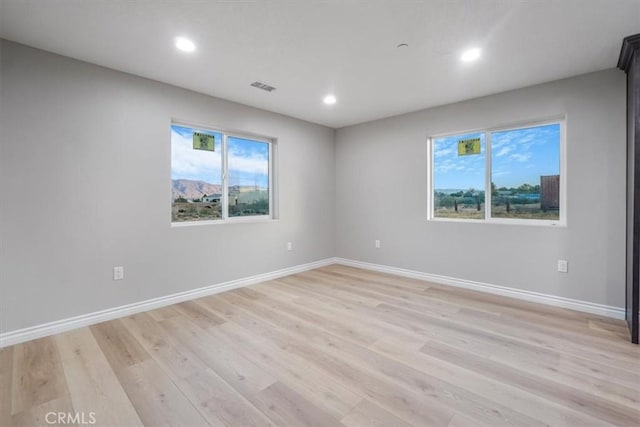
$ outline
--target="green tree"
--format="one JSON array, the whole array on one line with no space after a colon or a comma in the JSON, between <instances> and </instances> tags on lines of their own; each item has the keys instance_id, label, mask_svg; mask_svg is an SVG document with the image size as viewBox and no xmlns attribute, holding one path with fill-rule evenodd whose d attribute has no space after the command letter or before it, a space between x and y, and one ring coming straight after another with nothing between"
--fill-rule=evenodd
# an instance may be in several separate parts
<instances>
[{"instance_id":1,"label":"green tree","mask_svg":"<svg viewBox=\"0 0 640 427\"><path fill-rule=\"evenodd\" d=\"M518 187L517 189L519 193L529 194L534 192L534 187L529 184L525 183Z\"/></svg>"}]
</instances>

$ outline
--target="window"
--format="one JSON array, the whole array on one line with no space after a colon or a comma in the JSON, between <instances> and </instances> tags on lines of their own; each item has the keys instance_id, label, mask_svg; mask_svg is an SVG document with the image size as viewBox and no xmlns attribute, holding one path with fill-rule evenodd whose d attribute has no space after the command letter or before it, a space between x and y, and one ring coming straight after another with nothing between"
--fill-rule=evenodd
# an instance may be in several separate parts
<instances>
[{"instance_id":1,"label":"window","mask_svg":"<svg viewBox=\"0 0 640 427\"><path fill-rule=\"evenodd\" d=\"M518 223L547 224L557 225L565 223L564 192L564 178L562 169L563 137L564 120L515 127L430 138L431 173L430 178L430 219L455 219Z\"/></svg>"},{"instance_id":2,"label":"window","mask_svg":"<svg viewBox=\"0 0 640 427\"><path fill-rule=\"evenodd\" d=\"M196 128L179 124L171 124L171 143L172 151L171 170L172 186L171 209L173 223L204 221L222 221L239 217L262 218L272 218L272 180L273 142L267 139L257 139L209 129Z\"/></svg>"}]
</instances>

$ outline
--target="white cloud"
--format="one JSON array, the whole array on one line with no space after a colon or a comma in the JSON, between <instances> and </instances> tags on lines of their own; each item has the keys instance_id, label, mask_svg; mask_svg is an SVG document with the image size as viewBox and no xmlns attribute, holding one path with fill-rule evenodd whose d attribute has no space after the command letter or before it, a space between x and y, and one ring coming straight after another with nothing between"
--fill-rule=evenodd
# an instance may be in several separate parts
<instances>
[{"instance_id":1,"label":"white cloud","mask_svg":"<svg viewBox=\"0 0 640 427\"><path fill-rule=\"evenodd\" d=\"M221 183L221 154L219 151L211 152L200 150L194 150L192 144L192 138L181 135L172 130L171 134L172 142L172 178L177 179L182 178L203 180L210 183Z\"/></svg>"},{"instance_id":2,"label":"white cloud","mask_svg":"<svg viewBox=\"0 0 640 427\"><path fill-rule=\"evenodd\" d=\"M531 153L527 152L523 153L516 153L509 156L509 159L520 162L524 162L528 161L531 157Z\"/></svg>"},{"instance_id":3,"label":"white cloud","mask_svg":"<svg viewBox=\"0 0 640 427\"><path fill-rule=\"evenodd\" d=\"M447 172L450 170L454 169L456 166L456 164L450 160L446 160L446 161L439 163L436 164L436 171L441 172Z\"/></svg>"},{"instance_id":4,"label":"white cloud","mask_svg":"<svg viewBox=\"0 0 640 427\"><path fill-rule=\"evenodd\" d=\"M450 147L441 149L435 151L434 154L436 158L449 155L454 153L454 151L455 151L453 147Z\"/></svg>"},{"instance_id":5,"label":"white cloud","mask_svg":"<svg viewBox=\"0 0 640 427\"><path fill-rule=\"evenodd\" d=\"M536 138L536 135L532 132L530 132L526 134L525 135L517 141L520 143L526 144L529 143L534 142Z\"/></svg>"},{"instance_id":6,"label":"white cloud","mask_svg":"<svg viewBox=\"0 0 640 427\"><path fill-rule=\"evenodd\" d=\"M216 151L212 152L193 149L191 137L182 135L172 130L171 136L172 140L172 179L189 179L202 180L211 183L221 183L221 158L220 145L216 146ZM231 175L248 174L254 176L267 177L269 164L267 157L259 154L230 150L228 156L228 163Z\"/></svg>"},{"instance_id":7,"label":"white cloud","mask_svg":"<svg viewBox=\"0 0 640 427\"><path fill-rule=\"evenodd\" d=\"M501 157L509 153L513 150L513 147L511 146L505 146L503 147L494 154L498 157Z\"/></svg>"},{"instance_id":8,"label":"white cloud","mask_svg":"<svg viewBox=\"0 0 640 427\"><path fill-rule=\"evenodd\" d=\"M264 156L256 155L244 156L231 152L230 151L228 158L228 163L230 172L236 171L237 172L242 172L250 174L267 175L268 173L268 161Z\"/></svg>"}]
</instances>

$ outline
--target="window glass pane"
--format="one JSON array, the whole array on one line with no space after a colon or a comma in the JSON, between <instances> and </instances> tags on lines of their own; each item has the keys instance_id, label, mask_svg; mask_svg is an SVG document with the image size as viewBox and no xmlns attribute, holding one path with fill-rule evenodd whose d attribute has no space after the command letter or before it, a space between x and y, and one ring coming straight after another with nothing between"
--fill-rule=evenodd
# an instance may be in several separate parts
<instances>
[{"instance_id":1,"label":"window glass pane","mask_svg":"<svg viewBox=\"0 0 640 427\"><path fill-rule=\"evenodd\" d=\"M269 215L269 143L229 136L227 140L228 164L228 182L229 217L264 215Z\"/></svg>"},{"instance_id":2,"label":"window glass pane","mask_svg":"<svg viewBox=\"0 0 640 427\"><path fill-rule=\"evenodd\" d=\"M437 138L433 142L433 155L434 161L433 168L434 218L445 218L484 219L485 215L484 205L485 195L485 162L486 156L485 137L484 133L473 133Z\"/></svg>"},{"instance_id":3,"label":"window glass pane","mask_svg":"<svg viewBox=\"0 0 640 427\"><path fill-rule=\"evenodd\" d=\"M222 191L222 135L216 132L180 126L172 124L171 131L172 158L171 163L172 191L172 221L177 222L222 219L221 203ZM211 144L207 136L213 136L215 144ZM198 139L194 143L194 132Z\"/></svg>"},{"instance_id":4,"label":"window glass pane","mask_svg":"<svg viewBox=\"0 0 640 427\"><path fill-rule=\"evenodd\" d=\"M503 218L538 219L559 220L560 196L560 123L541 126L496 132L491 133L492 163L491 174L492 188L491 217Z\"/></svg>"}]
</instances>

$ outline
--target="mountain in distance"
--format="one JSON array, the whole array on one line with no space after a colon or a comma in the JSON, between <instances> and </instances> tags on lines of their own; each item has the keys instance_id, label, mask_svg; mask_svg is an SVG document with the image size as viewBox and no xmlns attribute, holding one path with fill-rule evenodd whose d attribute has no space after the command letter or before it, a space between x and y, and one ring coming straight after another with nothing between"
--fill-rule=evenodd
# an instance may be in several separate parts
<instances>
[{"instance_id":1,"label":"mountain in distance","mask_svg":"<svg viewBox=\"0 0 640 427\"><path fill-rule=\"evenodd\" d=\"M172 199L174 200L179 197L182 197L186 199L197 199L205 195L222 194L222 185L218 184L211 184L203 181L183 179L174 179L172 182Z\"/></svg>"},{"instance_id":2,"label":"mountain in distance","mask_svg":"<svg viewBox=\"0 0 640 427\"><path fill-rule=\"evenodd\" d=\"M201 180L175 179L172 182L172 200L182 197L189 200L198 199L205 195L212 195L216 194L220 195L222 192L222 185L218 184L211 184ZM243 199L262 198L264 193L268 191L268 188L250 185L250 186L231 185L229 188L229 194L243 194ZM253 196L250 194L257 193Z\"/></svg>"}]
</instances>

